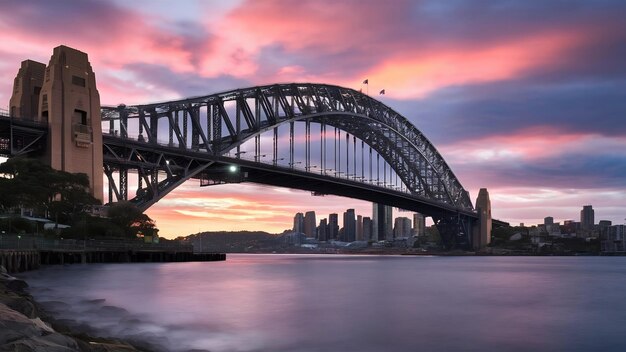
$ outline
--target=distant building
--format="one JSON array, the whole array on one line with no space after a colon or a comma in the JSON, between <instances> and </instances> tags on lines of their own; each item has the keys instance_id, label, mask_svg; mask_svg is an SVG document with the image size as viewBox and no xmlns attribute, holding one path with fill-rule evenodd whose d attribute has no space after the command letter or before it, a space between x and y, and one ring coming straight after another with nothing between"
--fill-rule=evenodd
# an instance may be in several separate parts
<instances>
[{"instance_id":1,"label":"distant building","mask_svg":"<svg viewBox=\"0 0 626 352\"><path fill-rule=\"evenodd\" d=\"M586 230L590 230L593 226L595 224L594 220L594 211L591 205L585 205L581 211L580 213L580 217L581 229Z\"/></svg>"},{"instance_id":2,"label":"distant building","mask_svg":"<svg viewBox=\"0 0 626 352\"><path fill-rule=\"evenodd\" d=\"M329 213L328 224L328 240L335 240L339 239L339 231L338 218L338 214L334 213L330 214Z\"/></svg>"},{"instance_id":3,"label":"distant building","mask_svg":"<svg viewBox=\"0 0 626 352\"><path fill-rule=\"evenodd\" d=\"M302 213L297 213L294 217L293 232L298 233L303 233L304 231L304 217Z\"/></svg>"},{"instance_id":4,"label":"distant building","mask_svg":"<svg viewBox=\"0 0 626 352\"><path fill-rule=\"evenodd\" d=\"M356 232L355 237L357 241L363 241L363 219L362 215L357 215L356 226Z\"/></svg>"},{"instance_id":5,"label":"distant building","mask_svg":"<svg viewBox=\"0 0 626 352\"><path fill-rule=\"evenodd\" d=\"M373 208L373 215L372 219L373 223L373 228L374 236L379 240L393 240L393 214L392 207L381 204L374 203Z\"/></svg>"},{"instance_id":6,"label":"distant building","mask_svg":"<svg viewBox=\"0 0 626 352\"><path fill-rule=\"evenodd\" d=\"M370 217L363 217L363 239L364 241L368 241L373 240L372 233L372 221Z\"/></svg>"},{"instance_id":7,"label":"distant building","mask_svg":"<svg viewBox=\"0 0 626 352\"><path fill-rule=\"evenodd\" d=\"M573 220L564 220L563 225L562 227L561 225L561 233L564 234L570 235L572 236L577 235L577 232L580 232L581 225L582 224Z\"/></svg>"},{"instance_id":8,"label":"distant building","mask_svg":"<svg viewBox=\"0 0 626 352\"><path fill-rule=\"evenodd\" d=\"M351 242L355 241L356 237L356 226L355 209L348 209L343 215L343 237L339 240L346 242Z\"/></svg>"},{"instance_id":9,"label":"distant building","mask_svg":"<svg viewBox=\"0 0 626 352\"><path fill-rule=\"evenodd\" d=\"M549 216L550 217L545 217L544 220L544 225L552 225L554 222L554 218Z\"/></svg>"},{"instance_id":10,"label":"distant building","mask_svg":"<svg viewBox=\"0 0 626 352\"><path fill-rule=\"evenodd\" d=\"M314 211L307 211L304 217L304 229L303 231L308 238L314 238L316 235L316 216Z\"/></svg>"},{"instance_id":11,"label":"distant building","mask_svg":"<svg viewBox=\"0 0 626 352\"><path fill-rule=\"evenodd\" d=\"M600 237L601 241L607 240L609 235L610 227L612 226L612 222L608 220L600 220L598 224L598 233Z\"/></svg>"},{"instance_id":12,"label":"distant building","mask_svg":"<svg viewBox=\"0 0 626 352\"><path fill-rule=\"evenodd\" d=\"M560 236L561 234L561 229L560 224L558 221L557 223L547 224L549 225L544 225L547 233L551 236Z\"/></svg>"},{"instance_id":13,"label":"distant building","mask_svg":"<svg viewBox=\"0 0 626 352\"><path fill-rule=\"evenodd\" d=\"M328 236L328 226L327 219L323 218L325 219L321 219L319 225L317 229L317 239L320 241L326 241L329 239Z\"/></svg>"},{"instance_id":14,"label":"distant building","mask_svg":"<svg viewBox=\"0 0 626 352\"><path fill-rule=\"evenodd\" d=\"M601 241L601 251L607 253L622 253L626 252L626 225L611 225L608 229L607 237Z\"/></svg>"},{"instance_id":15,"label":"distant building","mask_svg":"<svg viewBox=\"0 0 626 352\"><path fill-rule=\"evenodd\" d=\"M413 234L417 236L425 236L425 216L419 213L415 213L413 216Z\"/></svg>"},{"instance_id":16,"label":"distant building","mask_svg":"<svg viewBox=\"0 0 626 352\"><path fill-rule=\"evenodd\" d=\"M608 227L612 226L612 222L608 220L600 220L598 224L601 227Z\"/></svg>"},{"instance_id":17,"label":"distant building","mask_svg":"<svg viewBox=\"0 0 626 352\"><path fill-rule=\"evenodd\" d=\"M397 217L395 220L393 233L394 231L394 239L402 238L406 238L411 236L411 221L409 218L405 217Z\"/></svg>"}]
</instances>

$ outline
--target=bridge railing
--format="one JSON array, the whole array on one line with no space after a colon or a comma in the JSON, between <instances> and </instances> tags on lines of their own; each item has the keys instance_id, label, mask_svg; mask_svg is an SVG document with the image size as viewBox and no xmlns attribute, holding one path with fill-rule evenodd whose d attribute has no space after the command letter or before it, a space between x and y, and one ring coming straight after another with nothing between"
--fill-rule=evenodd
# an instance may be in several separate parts
<instances>
[{"instance_id":1,"label":"bridge railing","mask_svg":"<svg viewBox=\"0 0 626 352\"><path fill-rule=\"evenodd\" d=\"M363 178L358 175L352 174L347 175L343 172L336 172L332 169L328 169L322 170L318 165L309 166L308 168L301 163L295 163L294 165L282 164L273 164L269 162L265 162L260 159L255 159L254 156L249 156L245 153L237 153L233 151L222 155L229 158L238 159L284 169L293 170L342 179L366 184L409 194L412 192L406 187L396 186L379 181L375 179L371 179ZM135 142L148 143L141 135L137 135L129 134L125 137L123 137L108 128L102 127L102 134L115 137L123 140L127 140ZM156 144L163 147L171 147L170 143L158 138Z\"/></svg>"},{"instance_id":2,"label":"bridge railing","mask_svg":"<svg viewBox=\"0 0 626 352\"><path fill-rule=\"evenodd\" d=\"M178 252L193 252L192 245L176 243L144 243L135 241L119 240L108 240L104 239L100 240L92 239L83 240L65 239L49 239L35 236L23 235L16 235L0 234L0 249L32 249L48 251L114 251L118 252L123 251L155 251Z\"/></svg>"},{"instance_id":3,"label":"bridge railing","mask_svg":"<svg viewBox=\"0 0 626 352\"><path fill-rule=\"evenodd\" d=\"M354 182L358 182L373 186L389 189L409 194L411 193L407 187L397 186L378 181L379 180L363 178L357 174L346 174L343 172L336 173L334 169L327 169L323 170L317 165L308 166L308 168L301 163L297 163L293 165L285 165L279 164L275 165L257 160L252 156L247 156L246 154L233 152L229 152L224 155L225 157L244 160L249 162L253 162L285 169L300 171L324 176L348 180Z\"/></svg>"}]
</instances>

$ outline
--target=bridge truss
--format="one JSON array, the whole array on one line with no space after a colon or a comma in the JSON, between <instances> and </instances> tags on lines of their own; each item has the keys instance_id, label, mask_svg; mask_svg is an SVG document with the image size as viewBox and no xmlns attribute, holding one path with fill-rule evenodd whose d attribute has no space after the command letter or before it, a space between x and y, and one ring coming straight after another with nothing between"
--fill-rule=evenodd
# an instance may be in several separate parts
<instances>
[{"instance_id":1,"label":"bridge truss","mask_svg":"<svg viewBox=\"0 0 626 352\"><path fill-rule=\"evenodd\" d=\"M318 194L338 194L382 203L386 202L431 215L440 229L450 234L449 243L465 243L470 237L471 222L476 218L469 196L432 143L408 120L379 101L352 89L322 84L278 84L236 90L200 97L154 104L102 108L105 173L109 182L109 200L129 200L145 210L189 178L198 178L203 186L231 182L250 181L310 190ZM129 182L129 171L137 175L137 182ZM229 165L236 165L237 173L229 172ZM129 188L137 188L133 196L129 197Z\"/></svg>"}]
</instances>

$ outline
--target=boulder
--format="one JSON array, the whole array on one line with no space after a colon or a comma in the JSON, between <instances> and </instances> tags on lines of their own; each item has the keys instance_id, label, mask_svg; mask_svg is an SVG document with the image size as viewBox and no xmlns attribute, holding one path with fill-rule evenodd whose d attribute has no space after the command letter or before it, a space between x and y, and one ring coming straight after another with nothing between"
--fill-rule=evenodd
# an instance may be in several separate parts
<instances>
[{"instance_id":1,"label":"boulder","mask_svg":"<svg viewBox=\"0 0 626 352\"><path fill-rule=\"evenodd\" d=\"M43 331L34 322L22 314L11 309L4 304L0 303L0 346L3 346L14 341L26 338L42 336Z\"/></svg>"},{"instance_id":2,"label":"boulder","mask_svg":"<svg viewBox=\"0 0 626 352\"><path fill-rule=\"evenodd\" d=\"M0 351L41 352L75 352L80 351L77 342L69 337L55 333L40 337L35 337L27 338L11 342L0 347Z\"/></svg>"},{"instance_id":3,"label":"boulder","mask_svg":"<svg viewBox=\"0 0 626 352\"><path fill-rule=\"evenodd\" d=\"M0 303L4 304L10 308L24 315L29 318L36 318L38 315L38 310L36 305L30 297L21 296L13 292L10 291L0 295Z\"/></svg>"}]
</instances>

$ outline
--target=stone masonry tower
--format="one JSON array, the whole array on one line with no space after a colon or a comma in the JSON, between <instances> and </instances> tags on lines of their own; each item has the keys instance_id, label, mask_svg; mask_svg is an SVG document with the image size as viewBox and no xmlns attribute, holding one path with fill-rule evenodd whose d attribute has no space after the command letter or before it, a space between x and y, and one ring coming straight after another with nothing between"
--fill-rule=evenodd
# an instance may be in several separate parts
<instances>
[{"instance_id":1,"label":"stone masonry tower","mask_svg":"<svg viewBox=\"0 0 626 352\"><path fill-rule=\"evenodd\" d=\"M17 75L14 80L13 90L9 105L10 105L10 116L25 119L35 120L38 116L39 96L43 85L46 66L45 64L30 60L26 60L22 62Z\"/></svg>"},{"instance_id":2,"label":"stone masonry tower","mask_svg":"<svg viewBox=\"0 0 626 352\"><path fill-rule=\"evenodd\" d=\"M491 213L491 206L488 192L486 188L481 188L476 201L476 209L480 219L474 228L472 247L473 246L474 250L478 250L488 245L491 241L492 220Z\"/></svg>"},{"instance_id":3,"label":"stone masonry tower","mask_svg":"<svg viewBox=\"0 0 626 352\"><path fill-rule=\"evenodd\" d=\"M39 121L47 123L49 127L48 138L48 148L44 159L53 169L74 173L85 173L89 177L91 195L103 202L103 160L100 103L99 94L96 88L95 76L90 64L86 53L64 46L54 48L53 54L45 71L44 81L39 96Z\"/></svg>"}]
</instances>

